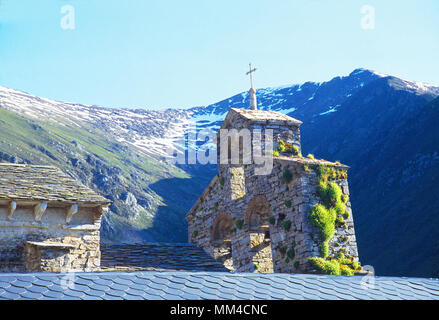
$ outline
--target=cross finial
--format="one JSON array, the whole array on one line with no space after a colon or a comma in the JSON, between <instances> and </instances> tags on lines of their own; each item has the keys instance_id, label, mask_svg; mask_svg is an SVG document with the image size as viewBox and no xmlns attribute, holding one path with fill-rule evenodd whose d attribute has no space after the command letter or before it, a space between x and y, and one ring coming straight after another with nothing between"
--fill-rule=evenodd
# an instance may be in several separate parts
<instances>
[{"instance_id":1,"label":"cross finial","mask_svg":"<svg viewBox=\"0 0 439 320\"><path fill-rule=\"evenodd\" d=\"M251 88L253 88L253 84L252 73L256 71L258 69L254 68L252 70L251 63L249 63L249 72L246 73L246 75L249 75L250 73Z\"/></svg>"}]
</instances>

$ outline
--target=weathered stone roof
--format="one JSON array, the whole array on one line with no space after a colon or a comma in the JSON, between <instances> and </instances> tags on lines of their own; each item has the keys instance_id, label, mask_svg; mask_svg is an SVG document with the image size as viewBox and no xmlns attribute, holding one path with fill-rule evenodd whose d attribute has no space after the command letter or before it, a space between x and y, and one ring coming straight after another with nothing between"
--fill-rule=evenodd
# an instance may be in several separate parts
<instances>
[{"instance_id":1,"label":"weathered stone roof","mask_svg":"<svg viewBox=\"0 0 439 320\"><path fill-rule=\"evenodd\" d=\"M251 121L255 121L259 122L264 121L275 121L292 123L301 126L302 122L296 119L289 116L276 111L256 110L245 109L231 108L230 111L235 112L239 114L243 117Z\"/></svg>"},{"instance_id":2,"label":"weathered stone roof","mask_svg":"<svg viewBox=\"0 0 439 320\"><path fill-rule=\"evenodd\" d=\"M56 167L37 165L25 165L0 163L0 200L29 201L61 202L71 203L94 204L98 205L103 204L109 204L110 201L99 195L88 187L82 185Z\"/></svg>"},{"instance_id":3,"label":"weathered stone roof","mask_svg":"<svg viewBox=\"0 0 439 320\"><path fill-rule=\"evenodd\" d=\"M274 161L287 162L297 163L305 165L317 165L315 166L321 165L332 166L341 169L348 169L349 167L348 165L342 164L338 162L333 162L322 159L313 159L305 157L293 156L288 156L280 155L278 156L273 156L274 160Z\"/></svg>"},{"instance_id":4,"label":"weathered stone roof","mask_svg":"<svg viewBox=\"0 0 439 320\"><path fill-rule=\"evenodd\" d=\"M210 256L202 249L192 244L182 243L150 243L146 244L101 244L101 269L104 271L123 271L146 270L181 270L204 271L228 271L221 263Z\"/></svg>"},{"instance_id":5,"label":"weathered stone roof","mask_svg":"<svg viewBox=\"0 0 439 320\"><path fill-rule=\"evenodd\" d=\"M372 277L273 273L269 274L179 271L136 271L134 272L98 272L56 273L0 274L0 300L22 300L26 299L39 300L94 300L98 299L109 300L131 300L179 300L183 299L234 300L419 300L439 300L439 279L387 277Z\"/></svg>"}]
</instances>

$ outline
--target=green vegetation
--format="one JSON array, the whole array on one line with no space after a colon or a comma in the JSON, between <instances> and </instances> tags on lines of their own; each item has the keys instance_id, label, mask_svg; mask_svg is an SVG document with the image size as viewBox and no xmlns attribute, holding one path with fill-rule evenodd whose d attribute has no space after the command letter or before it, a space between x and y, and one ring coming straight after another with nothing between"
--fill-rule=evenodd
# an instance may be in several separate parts
<instances>
[{"instance_id":1,"label":"green vegetation","mask_svg":"<svg viewBox=\"0 0 439 320\"><path fill-rule=\"evenodd\" d=\"M283 257L284 255L285 257L286 251L287 253L287 248L285 247L281 247L280 246L279 251Z\"/></svg>"},{"instance_id":2,"label":"green vegetation","mask_svg":"<svg viewBox=\"0 0 439 320\"><path fill-rule=\"evenodd\" d=\"M336 170L335 168L321 165L317 170L319 180L317 190L322 203L315 204L309 216L309 219L312 225L318 228L321 241L320 248L320 257L315 257L309 258L310 263L321 272L327 274L332 274L353 275L355 270L360 267L358 263L352 267L353 260L346 259L343 254L337 259L332 258L328 259L329 253L329 242L335 233L335 228L343 226L347 227L344 217L349 217L349 212L346 211L346 203L348 198L343 194L342 190L338 184L330 181L345 178L346 171L342 170Z\"/></svg>"},{"instance_id":3,"label":"green vegetation","mask_svg":"<svg viewBox=\"0 0 439 320\"><path fill-rule=\"evenodd\" d=\"M347 171L344 169L337 169L333 166L325 165L321 165L317 168L317 172L319 179L319 181L327 182L333 180L347 179Z\"/></svg>"},{"instance_id":4,"label":"green vegetation","mask_svg":"<svg viewBox=\"0 0 439 320\"><path fill-rule=\"evenodd\" d=\"M195 238L198 236L198 231L196 230L195 229L192 233L192 237Z\"/></svg>"},{"instance_id":5,"label":"green vegetation","mask_svg":"<svg viewBox=\"0 0 439 320\"><path fill-rule=\"evenodd\" d=\"M276 221L275 217L273 216L271 216L268 220L271 225L274 225Z\"/></svg>"},{"instance_id":6,"label":"green vegetation","mask_svg":"<svg viewBox=\"0 0 439 320\"><path fill-rule=\"evenodd\" d=\"M308 259L312 266L322 273L330 275L339 275L341 274L340 269L340 264L333 260L326 260L322 258L318 257L312 257Z\"/></svg>"},{"instance_id":7,"label":"green vegetation","mask_svg":"<svg viewBox=\"0 0 439 320\"><path fill-rule=\"evenodd\" d=\"M309 154L308 153L307 158L311 159L315 159L314 155L313 154Z\"/></svg>"},{"instance_id":8,"label":"green vegetation","mask_svg":"<svg viewBox=\"0 0 439 320\"><path fill-rule=\"evenodd\" d=\"M319 229L320 238L324 241L329 241L334 234L335 230L335 224L334 224L336 217L336 213L334 209L327 209L324 205L320 204L316 204L313 208L309 217L311 224Z\"/></svg>"},{"instance_id":9,"label":"green vegetation","mask_svg":"<svg viewBox=\"0 0 439 320\"><path fill-rule=\"evenodd\" d=\"M278 151L284 153L282 152L286 152L287 148L286 148L285 144L283 144L279 143L278 147Z\"/></svg>"},{"instance_id":10,"label":"green vegetation","mask_svg":"<svg viewBox=\"0 0 439 320\"><path fill-rule=\"evenodd\" d=\"M319 257L313 257L308 259L312 266L316 268L320 272L325 274L336 275L346 275L350 276L354 275L355 271L361 270L361 266L358 262L353 260L353 258L346 258L344 253L340 253L336 259L331 259L327 260L323 258Z\"/></svg>"},{"instance_id":11,"label":"green vegetation","mask_svg":"<svg viewBox=\"0 0 439 320\"><path fill-rule=\"evenodd\" d=\"M220 176L218 180L221 186L222 187L223 187L225 182L223 177Z\"/></svg>"},{"instance_id":12,"label":"green vegetation","mask_svg":"<svg viewBox=\"0 0 439 320\"><path fill-rule=\"evenodd\" d=\"M285 142L284 140L280 139L279 138L277 151L283 153L288 153L292 155L299 155L301 156L300 152L299 147L293 144Z\"/></svg>"},{"instance_id":13,"label":"green vegetation","mask_svg":"<svg viewBox=\"0 0 439 320\"><path fill-rule=\"evenodd\" d=\"M308 165L304 165L304 171L307 172L311 172L311 170Z\"/></svg>"},{"instance_id":14,"label":"green vegetation","mask_svg":"<svg viewBox=\"0 0 439 320\"><path fill-rule=\"evenodd\" d=\"M287 252L287 257L292 260L295 258L295 250L293 249L289 249Z\"/></svg>"},{"instance_id":15,"label":"green vegetation","mask_svg":"<svg viewBox=\"0 0 439 320\"><path fill-rule=\"evenodd\" d=\"M283 172L282 177L283 182L288 183L290 183L293 179L293 175L291 171L287 168L285 168Z\"/></svg>"},{"instance_id":16,"label":"green vegetation","mask_svg":"<svg viewBox=\"0 0 439 320\"><path fill-rule=\"evenodd\" d=\"M291 200L285 200L285 202L284 203L287 208L290 208L292 204Z\"/></svg>"},{"instance_id":17,"label":"green vegetation","mask_svg":"<svg viewBox=\"0 0 439 320\"><path fill-rule=\"evenodd\" d=\"M299 269L300 264L299 261L295 261L294 266L296 270Z\"/></svg>"},{"instance_id":18,"label":"green vegetation","mask_svg":"<svg viewBox=\"0 0 439 320\"><path fill-rule=\"evenodd\" d=\"M290 222L292 221L286 220L282 222L282 226L285 231L289 231L291 227L292 223Z\"/></svg>"},{"instance_id":19,"label":"green vegetation","mask_svg":"<svg viewBox=\"0 0 439 320\"><path fill-rule=\"evenodd\" d=\"M185 179L192 178L189 174L175 166L150 156L139 153L136 149L114 140L112 136L100 129L84 123L79 126L73 125L65 119L59 118L54 121L44 121L25 117L13 112L0 108L0 152L2 161L7 162L26 163L56 166L63 171L72 175L97 192L107 197L112 196L112 204L108 213L105 217L106 222L111 226L111 232L102 232L103 241L125 242L130 235L138 232L147 233L152 236L158 241L165 241L169 239L166 230L176 230L174 235L178 240L187 237L187 232L181 219L177 218L181 215L182 208L180 204L165 197L161 191L151 190L150 185L160 181L165 186L171 176L183 184ZM127 191L132 193L138 200L147 201L151 204L151 208L141 209L134 218L131 208L121 199L121 195ZM162 212L160 224L154 222L154 214L159 206ZM104 182L101 177L106 177Z\"/></svg>"},{"instance_id":20,"label":"green vegetation","mask_svg":"<svg viewBox=\"0 0 439 320\"><path fill-rule=\"evenodd\" d=\"M240 230L242 229L244 224L244 220L240 219L242 220L236 220L234 221L236 228Z\"/></svg>"},{"instance_id":21,"label":"green vegetation","mask_svg":"<svg viewBox=\"0 0 439 320\"><path fill-rule=\"evenodd\" d=\"M280 156L279 155L279 152L275 150L272 150L272 155L276 157Z\"/></svg>"},{"instance_id":22,"label":"green vegetation","mask_svg":"<svg viewBox=\"0 0 439 320\"><path fill-rule=\"evenodd\" d=\"M294 260L295 256L295 243L293 242L291 247L286 253L288 258L292 260Z\"/></svg>"},{"instance_id":23,"label":"green vegetation","mask_svg":"<svg viewBox=\"0 0 439 320\"><path fill-rule=\"evenodd\" d=\"M326 258L328 257L329 253L329 243L326 241L325 241L321 243L320 249L320 253L321 257Z\"/></svg>"}]
</instances>

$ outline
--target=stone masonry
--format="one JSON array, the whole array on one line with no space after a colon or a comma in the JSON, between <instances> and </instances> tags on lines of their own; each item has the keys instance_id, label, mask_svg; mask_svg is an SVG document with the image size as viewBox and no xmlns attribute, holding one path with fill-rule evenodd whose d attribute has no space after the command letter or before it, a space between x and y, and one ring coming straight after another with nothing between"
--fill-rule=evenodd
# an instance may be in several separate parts
<instances>
[{"instance_id":1,"label":"stone masonry","mask_svg":"<svg viewBox=\"0 0 439 320\"><path fill-rule=\"evenodd\" d=\"M318 167L323 166L331 167L335 170L346 172L348 167L339 163L333 163L328 161L305 158L300 155L300 121L277 112L256 110L230 109L221 129L240 129L245 128L262 130L262 137L268 128L273 130L273 149L277 150L280 143L286 143L297 147L298 155L285 155L281 153L273 157L273 167L270 173L265 175L255 175L256 163L219 164L219 173L213 179L193 207L187 214L189 241L202 248L213 257L222 261L228 269L240 272L268 272L301 273L314 272L307 258L319 256L320 243L317 229L309 222L309 215L314 205L320 202L318 191ZM358 262L358 255L352 213L343 227L338 226L329 243L329 256L336 256L340 251ZM340 186L344 195L350 195L346 177L332 181ZM350 201L346 201L346 211L352 212ZM246 152L239 144L241 159ZM218 145L218 158L222 146Z\"/></svg>"},{"instance_id":2,"label":"stone masonry","mask_svg":"<svg viewBox=\"0 0 439 320\"><path fill-rule=\"evenodd\" d=\"M55 167L6 164L0 164L0 272L56 272L79 271L100 271L100 229L102 214L107 210L109 201L95 193L90 189L79 184Z\"/></svg>"}]
</instances>

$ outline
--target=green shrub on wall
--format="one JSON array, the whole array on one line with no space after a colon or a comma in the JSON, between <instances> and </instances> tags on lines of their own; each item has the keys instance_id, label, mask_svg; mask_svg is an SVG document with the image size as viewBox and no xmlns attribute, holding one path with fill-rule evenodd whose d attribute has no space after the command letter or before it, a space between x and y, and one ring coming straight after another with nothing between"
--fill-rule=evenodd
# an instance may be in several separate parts
<instances>
[{"instance_id":1,"label":"green shrub on wall","mask_svg":"<svg viewBox=\"0 0 439 320\"><path fill-rule=\"evenodd\" d=\"M300 151L299 152L299 147L295 145L284 141L285 140L279 139L278 141L278 145L277 150L282 153L288 153L294 155L299 155Z\"/></svg>"},{"instance_id":2,"label":"green shrub on wall","mask_svg":"<svg viewBox=\"0 0 439 320\"><path fill-rule=\"evenodd\" d=\"M313 208L309 217L311 224L319 229L319 231L322 241L329 241L335 232L335 224L334 224L336 217L336 213L334 209L327 209L324 205L320 204L316 204Z\"/></svg>"},{"instance_id":3,"label":"green shrub on wall","mask_svg":"<svg viewBox=\"0 0 439 320\"><path fill-rule=\"evenodd\" d=\"M274 218L273 216L268 219L268 220L271 225L274 225L276 221L275 216Z\"/></svg>"},{"instance_id":4,"label":"green shrub on wall","mask_svg":"<svg viewBox=\"0 0 439 320\"><path fill-rule=\"evenodd\" d=\"M319 270L321 272L325 274L334 275L339 275L341 274L340 269L340 264L331 260L326 260L322 258L318 257L313 257L308 259L312 266Z\"/></svg>"},{"instance_id":5,"label":"green shrub on wall","mask_svg":"<svg viewBox=\"0 0 439 320\"><path fill-rule=\"evenodd\" d=\"M309 219L312 225L318 228L321 241L320 246L320 257L315 257L309 258L310 264L321 272L326 274L353 275L355 270L362 269L358 262L354 263L353 259L347 259L343 256L336 259L332 258L328 260L329 252L329 242L335 233L335 228L340 226L347 227L344 217L348 218L350 214L346 209L346 204L348 200L348 196L343 194L341 187L336 183L330 180L346 179L347 175L346 170L337 170L333 167L321 165L317 170L319 180L317 190L319 196L322 202L314 205L309 216Z\"/></svg>"},{"instance_id":6,"label":"green shrub on wall","mask_svg":"<svg viewBox=\"0 0 439 320\"><path fill-rule=\"evenodd\" d=\"M292 221L286 220L282 222L282 226L285 231L289 231L291 227L292 223L290 222Z\"/></svg>"},{"instance_id":7,"label":"green shrub on wall","mask_svg":"<svg viewBox=\"0 0 439 320\"><path fill-rule=\"evenodd\" d=\"M287 168L285 168L283 172L282 177L283 182L288 183L290 183L293 179L293 175L291 171Z\"/></svg>"},{"instance_id":8,"label":"green shrub on wall","mask_svg":"<svg viewBox=\"0 0 439 320\"><path fill-rule=\"evenodd\" d=\"M325 241L321 243L320 250L320 254L322 258L327 258L329 254L329 245L328 241Z\"/></svg>"},{"instance_id":9,"label":"green shrub on wall","mask_svg":"<svg viewBox=\"0 0 439 320\"><path fill-rule=\"evenodd\" d=\"M295 252L294 248L290 248L287 252L287 257L291 260L293 260L295 257Z\"/></svg>"},{"instance_id":10,"label":"green shrub on wall","mask_svg":"<svg viewBox=\"0 0 439 320\"><path fill-rule=\"evenodd\" d=\"M313 257L308 259L312 266L322 273L326 274L335 275L345 275L352 276L356 270L361 270L361 267L359 263L351 258L346 258L342 252L336 259L329 259L329 260L319 257Z\"/></svg>"}]
</instances>

